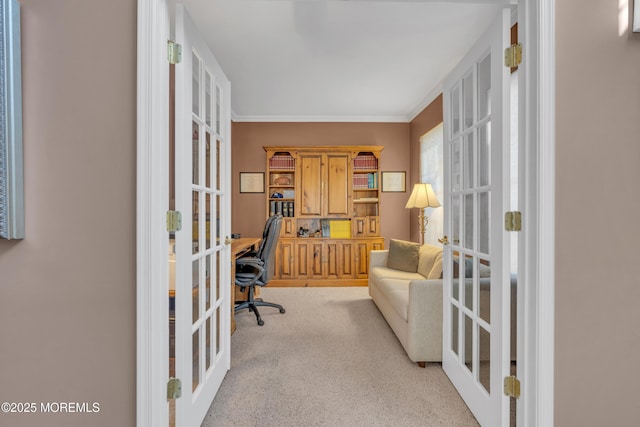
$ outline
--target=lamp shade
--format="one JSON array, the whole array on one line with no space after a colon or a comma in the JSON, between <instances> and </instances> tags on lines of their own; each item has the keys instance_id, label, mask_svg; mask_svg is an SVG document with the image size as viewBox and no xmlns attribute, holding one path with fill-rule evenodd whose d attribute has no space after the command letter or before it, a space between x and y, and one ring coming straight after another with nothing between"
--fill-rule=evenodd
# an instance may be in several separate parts
<instances>
[{"instance_id":1,"label":"lamp shade","mask_svg":"<svg viewBox=\"0 0 640 427\"><path fill-rule=\"evenodd\" d=\"M436 207L440 207L441 205L436 196L431 184L422 183L418 183L413 185L414 186L411 194L405 208L417 208Z\"/></svg>"}]
</instances>

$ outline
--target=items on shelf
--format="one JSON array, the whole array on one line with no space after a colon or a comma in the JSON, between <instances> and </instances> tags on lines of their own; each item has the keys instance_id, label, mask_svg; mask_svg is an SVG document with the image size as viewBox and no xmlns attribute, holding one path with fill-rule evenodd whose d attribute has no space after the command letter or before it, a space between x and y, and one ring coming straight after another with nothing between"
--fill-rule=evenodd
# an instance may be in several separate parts
<instances>
[{"instance_id":1,"label":"items on shelf","mask_svg":"<svg viewBox=\"0 0 640 427\"><path fill-rule=\"evenodd\" d=\"M270 210L269 215L272 216L276 214L280 214L284 217L291 217L295 216L294 209L294 202L288 201L282 201L270 200Z\"/></svg>"},{"instance_id":2,"label":"items on shelf","mask_svg":"<svg viewBox=\"0 0 640 427\"><path fill-rule=\"evenodd\" d=\"M357 190L358 189L377 189L378 175L377 171L372 173L360 174L353 174L353 188Z\"/></svg>"},{"instance_id":3,"label":"items on shelf","mask_svg":"<svg viewBox=\"0 0 640 427\"><path fill-rule=\"evenodd\" d=\"M374 170L378 169L378 161L375 155L362 153L356 156L353 161L353 170Z\"/></svg>"},{"instance_id":4,"label":"items on shelf","mask_svg":"<svg viewBox=\"0 0 640 427\"><path fill-rule=\"evenodd\" d=\"M286 153L275 153L269 160L269 165L270 169L281 170L294 170L295 166L294 158L290 154Z\"/></svg>"}]
</instances>

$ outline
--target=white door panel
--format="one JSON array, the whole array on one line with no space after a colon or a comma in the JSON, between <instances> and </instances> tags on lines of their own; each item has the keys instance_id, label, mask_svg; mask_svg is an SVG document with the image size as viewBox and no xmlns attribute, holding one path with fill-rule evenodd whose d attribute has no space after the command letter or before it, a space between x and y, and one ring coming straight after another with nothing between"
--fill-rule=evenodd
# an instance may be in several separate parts
<instances>
[{"instance_id":1,"label":"white door panel","mask_svg":"<svg viewBox=\"0 0 640 427\"><path fill-rule=\"evenodd\" d=\"M444 110L445 214L444 229L450 243L444 247L443 337L443 368L481 425L486 426L508 426L509 400L502 395L502 379L509 374L509 300L509 237L503 230L503 215L508 205L508 181L509 153L508 147L509 127L509 69L503 65L503 50L509 45L511 11L505 8L489 29L446 80L444 86Z\"/></svg>"},{"instance_id":2,"label":"white door panel","mask_svg":"<svg viewBox=\"0 0 640 427\"><path fill-rule=\"evenodd\" d=\"M230 232L230 121L229 82L197 31L184 6L180 4L176 6L175 25L176 42L182 46L182 61L176 65L176 209L182 213L182 230L176 233L176 375L182 382L182 397L176 400L176 427L187 427L200 425L230 365L230 248L226 242Z\"/></svg>"}]
</instances>

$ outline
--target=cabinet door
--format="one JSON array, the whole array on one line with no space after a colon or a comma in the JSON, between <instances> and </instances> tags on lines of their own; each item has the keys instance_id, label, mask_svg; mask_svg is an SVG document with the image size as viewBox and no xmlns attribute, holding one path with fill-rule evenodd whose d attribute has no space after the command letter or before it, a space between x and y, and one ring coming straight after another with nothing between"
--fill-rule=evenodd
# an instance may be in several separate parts
<instances>
[{"instance_id":1,"label":"cabinet door","mask_svg":"<svg viewBox=\"0 0 640 427\"><path fill-rule=\"evenodd\" d=\"M283 237L296 237L296 225L295 218L291 217L292 218L283 218L281 232L280 236Z\"/></svg>"},{"instance_id":2,"label":"cabinet door","mask_svg":"<svg viewBox=\"0 0 640 427\"><path fill-rule=\"evenodd\" d=\"M325 262L324 245L322 241L318 240L318 241L309 242L309 254L308 258L309 262L309 268L310 278L317 279L324 278L325 273L324 268Z\"/></svg>"},{"instance_id":3,"label":"cabinet door","mask_svg":"<svg viewBox=\"0 0 640 427\"><path fill-rule=\"evenodd\" d=\"M367 227L366 225L366 230L367 236L378 236L379 234L379 217L377 216L368 216L370 217L366 217Z\"/></svg>"},{"instance_id":4,"label":"cabinet door","mask_svg":"<svg viewBox=\"0 0 640 427\"><path fill-rule=\"evenodd\" d=\"M325 182L327 183L324 189L326 201L326 211L323 215L330 216L350 216L349 203L351 187L351 183L349 179L350 173L350 155L337 153L335 154L327 154L327 176Z\"/></svg>"},{"instance_id":5,"label":"cabinet door","mask_svg":"<svg viewBox=\"0 0 640 427\"><path fill-rule=\"evenodd\" d=\"M340 241L330 240L325 242L324 247L324 278L331 279L335 279L340 278L340 261L339 257L340 249Z\"/></svg>"},{"instance_id":6,"label":"cabinet door","mask_svg":"<svg viewBox=\"0 0 640 427\"><path fill-rule=\"evenodd\" d=\"M338 244L338 274L339 278L354 278L354 258L355 250L354 246L353 241L339 241Z\"/></svg>"},{"instance_id":7,"label":"cabinet door","mask_svg":"<svg viewBox=\"0 0 640 427\"><path fill-rule=\"evenodd\" d=\"M276 259L275 278L280 279L295 279L294 258L294 240L290 239L280 239L276 253Z\"/></svg>"},{"instance_id":8,"label":"cabinet door","mask_svg":"<svg viewBox=\"0 0 640 427\"><path fill-rule=\"evenodd\" d=\"M371 244L367 241L356 241L355 264L355 272L356 278L368 278L369 252L371 249Z\"/></svg>"},{"instance_id":9,"label":"cabinet door","mask_svg":"<svg viewBox=\"0 0 640 427\"><path fill-rule=\"evenodd\" d=\"M296 274L296 279L301 279L309 277L309 267L308 263L309 253L309 245L305 242L296 242L295 246L294 265L294 270Z\"/></svg>"},{"instance_id":10,"label":"cabinet door","mask_svg":"<svg viewBox=\"0 0 640 427\"><path fill-rule=\"evenodd\" d=\"M299 155L298 161L299 165L299 179L300 187L297 192L297 196L300 216L322 216L322 187L323 181L322 154L316 153L305 153Z\"/></svg>"},{"instance_id":11,"label":"cabinet door","mask_svg":"<svg viewBox=\"0 0 640 427\"><path fill-rule=\"evenodd\" d=\"M366 228L367 222L366 217L353 217L352 220L352 236L355 237L364 237L367 235Z\"/></svg>"}]
</instances>

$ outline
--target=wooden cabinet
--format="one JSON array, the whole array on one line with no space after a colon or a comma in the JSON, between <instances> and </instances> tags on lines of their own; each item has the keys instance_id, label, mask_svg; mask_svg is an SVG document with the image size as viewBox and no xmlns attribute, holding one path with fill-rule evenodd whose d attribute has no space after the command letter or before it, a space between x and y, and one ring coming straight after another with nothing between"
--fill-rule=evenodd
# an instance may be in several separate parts
<instances>
[{"instance_id":1,"label":"wooden cabinet","mask_svg":"<svg viewBox=\"0 0 640 427\"><path fill-rule=\"evenodd\" d=\"M280 212L284 217L280 240L277 248L275 278L271 283L276 286L349 286L366 284L368 265L368 251L374 248L383 248L384 240L380 235L379 198L379 180L378 171L380 155L383 147L371 146L279 147L264 147L267 154L267 216Z\"/></svg>"},{"instance_id":2,"label":"wooden cabinet","mask_svg":"<svg viewBox=\"0 0 640 427\"><path fill-rule=\"evenodd\" d=\"M369 253L372 250L379 250L384 248L384 241L375 239L373 240L357 240L355 243L355 255L354 259L355 267L355 277L360 279L368 277Z\"/></svg>"},{"instance_id":3,"label":"wooden cabinet","mask_svg":"<svg viewBox=\"0 0 640 427\"><path fill-rule=\"evenodd\" d=\"M354 217L352 221L353 228L352 233L354 237L358 237L379 236L379 216L364 216L362 217Z\"/></svg>"},{"instance_id":4,"label":"wooden cabinet","mask_svg":"<svg viewBox=\"0 0 640 427\"><path fill-rule=\"evenodd\" d=\"M298 189L297 204L300 208L296 215L300 217L346 217L350 214L349 204L351 197L351 191L349 178L350 166L350 155L346 153L299 153L298 158Z\"/></svg>"},{"instance_id":5,"label":"wooden cabinet","mask_svg":"<svg viewBox=\"0 0 640 427\"><path fill-rule=\"evenodd\" d=\"M279 242L277 252L275 278L272 282L277 286L349 286L366 284L368 269L369 251L373 249L383 249L385 240L381 237L376 238L348 239L302 238L291 239L282 237Z\"/></svg>"}]
</instances>

